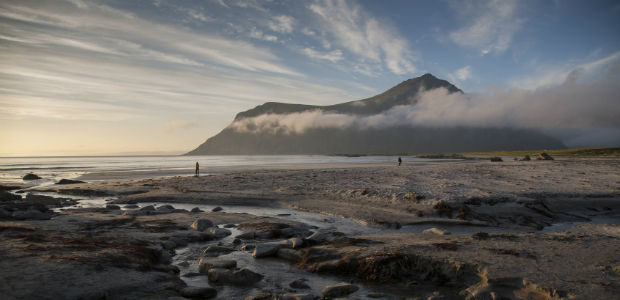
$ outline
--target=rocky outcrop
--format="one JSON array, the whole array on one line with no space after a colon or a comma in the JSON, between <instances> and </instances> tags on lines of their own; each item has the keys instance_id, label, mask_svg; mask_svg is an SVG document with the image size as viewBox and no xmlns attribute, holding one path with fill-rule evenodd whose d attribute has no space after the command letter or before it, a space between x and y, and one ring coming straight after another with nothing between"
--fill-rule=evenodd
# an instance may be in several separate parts
<instances>
[{"instance_id":1,"label":"rocky outcrop","mask_svg":"<svg viewBox=\"0 0 620 300\"><path fill-rule=\"evenodd\" d=\"M195 221L194 221L190 227L198 231L202 231L201 232L210 227L213 227L213 222L209 220L205 219L199 219Z\"/></svg>"},{"instance_id":2,"label":"rocky outcrop","mask_svg":"<svg viewBox=\"0 0 620 300\"><path fill-rule=\"evenodd\" d=\"M218 291L213 288L205 287L187 287L180 290L180 292L181 296L185 298L200 299L206 299L211 298L217 296L217 292Z\"/></svg>"},{"instance_id":3,"label":"rocky outcrop","mask_svg":"<svg viewBox=\"0 0 620 300\"><path fill-rule=\"evenodd\" d=\"M23 180L35 180L42 179L42 178L35 174L31 173L28 174L23 177Z\"/></svg>"},{"instance_id":4,"label":"rocky outcrop","mask_svg":"<svg viewBox=\"0 0 620 300\"><path fill-rule=\"evenodd\" d=\"M346 296L355 292L360 289L359 288L359 287L355 285L343 282L335 285L331 285L324 288L322 292L322 296L328 298L333 298L337 297Z\"/></svg>"},{"instance_id":5,"label":"rocky outcrop","mask_svg":"<svg viewBox=\"0 0 620 300\"><path fill-rule=\"evenodd\" d=\"M55 184L73 184L86 183L83 181L73 180L65 179L61 179L60 181Z\"/></svg>"},{"instance_id":6,"label":"rocky outcrop","mask_svg":"<svg viewBox=\"0 0 620 300\"><path fill-rule=\"evenodd\" d=\"M215 268L208 271L208 276L209 280L214 282L221 283L225 283L239 285L249 285L256 282L260 281L264 276L260 274L254 272L245 268L238 271L232 271L227 269L219 268Z\"/></svg>"},{"instance_id":7,"label":"rocky outcrop","mask_svg":"<svg viewBox=\"0 0 620 300\"><path fill-rule=\"evenodd\" d=\"M210 270L215 268L219 268L228 269L235 268L237 265L237 261L233 260L218 258L202 257L199 262L199 272L202 273L206 273Z\"/></svg>"},{"instance_id":8,"label":"rocky outcrop","mask_svg":"<svg viewBox=\"0 0 620 300\"><path fill-rule=\"evenodd\" d=\"M19 200L23 198L22 197L21 195L15 195L9 192L2 190L0 190L0 201L4 202L7 201Z\"/></svg>"},{"instance_id":9,"label":"rocky outcrop","mask_svg":"<svg viewBox=\"0 0 620 300\"><path fill-rule=\"evenodd\" d=\"M291 241L285 240L284 241L276 242L265 243L257 245L252 255L253 257L258 258L271 256L275 255L278 251L279 249L286 248L293 248L293 244Z\"/></svg>"}]
</instances>

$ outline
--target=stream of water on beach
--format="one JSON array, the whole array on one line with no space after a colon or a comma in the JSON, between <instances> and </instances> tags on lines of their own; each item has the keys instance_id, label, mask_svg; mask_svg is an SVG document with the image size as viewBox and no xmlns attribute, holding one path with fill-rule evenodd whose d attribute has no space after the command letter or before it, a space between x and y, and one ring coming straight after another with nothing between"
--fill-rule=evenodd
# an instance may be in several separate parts
<instances>
[{"instance_id":1,"label":"stream of water on beach","mask_svg":"<svg viewBox=\"0 0 620 300\"><path fill-rule=\"evenodd\" d=\"M75 178L90 172L133 172L133 179L154 177L152 170L186 170L190 172L197 159L201 164L202 169L221 167L232 167L255 166L273 166L292 167L307 164L324 164L363 163L372 164L393 162L395 157L375 156L361 157L321 156L206 156L196 157L174 156L154 156L150 157L77 157L25 158L0 158L0 181L7 183L25 183L21 178L27 173L34 172L44 179L29 182L36 186L50 186L62 178L68 179ZM181 277L189 286L212 286L218 289L218 299L243 299L262 290L266 290L282 294L292 292L287 285L289 281L301 278L309 279L306 283L312 287L310 292L318 295L325 286L353 279L358 280L352 276L345 276L308 273L289 262L275 258L254 259L249 252L237 251L222 257L238 260L238 265L265 275L262 281L250 288L240 288L210 283L205 276L189 277ZM337 231L352 237L356 236L401 233L420 233L425 230L434 227L457 234L470 234L482 231L490 233L504 233L530 231L535 230L514 229L474 226L454 226L431 224L404 226L398 230L394 229L367 227L353 220L327 216L316 213L298 211L285 207L230 206L220 205L225 213L242 213L293 220L315 227L319 231L327 233ZM426 295L436 290L448 293L453 291L421 282L414 286L406 287L402 284L373 284L357 282L361 289L353 295L355 299L370 299L369 294L384 294L389 296L383 299L410 299ZM233 234L221 240L178 248L174 257L174 265L187 261L189 266L181 267L181 275L197 272L200 257L207 246L221 243L225 246L232 246L232 239L240 232L232 227ZM111 197L93 197L71 196L37 192L45 195L72 198L80 201L78 205L63 209L98 207L103 207ZM563 231L583 223L558 223L547 227L537 233L546 233ZM196 207L209 212L215 205L186 204L171 203L176 208L189 210ZM591 222L596 223L618 223L618 218L613 220L597 217ZM162 206L170 203L140 203L141 206L149 205ZM298 289L298 293L307 292Z\"/></svg>"}]
</instances>

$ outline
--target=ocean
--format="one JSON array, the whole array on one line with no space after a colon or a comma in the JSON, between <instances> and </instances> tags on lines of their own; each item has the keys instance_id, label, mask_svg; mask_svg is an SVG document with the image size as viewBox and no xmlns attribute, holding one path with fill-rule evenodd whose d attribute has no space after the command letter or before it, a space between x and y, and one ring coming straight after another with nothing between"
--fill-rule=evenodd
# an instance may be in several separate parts
<instances>
[{"instance_id":1,"label":"ocean","mask_svg":"<svg viewBox=\"0 0 620 300\"><path fill-rule=\"evenodd\" d=\"M279 167L288 168L305 165L362 164L396 163L397 157L391 156L364 156L356 157L313 155L262 155L260 156L107 156L49 157L0 157L0 182L11 183L23 182L22 177L29 173L34 173L44 179L29 182L40 186L51 185L62 179L76 179L85 174L97 172L108 172L119 174L131 172L135 178L171 176L169 175L153 175L155 170L160 174L167 174L178 173L187 170L188 175L193 175L195 163L200 162L201 175L214 174L208 171L217 167L219 174L241 170L245 167ZM425 161L427 159L407 158L408 161ZM120 175L118 178L109 177L105 180L121 179ZM141 173L145 176L135 175Z\"/></svg>"}]
</instances>

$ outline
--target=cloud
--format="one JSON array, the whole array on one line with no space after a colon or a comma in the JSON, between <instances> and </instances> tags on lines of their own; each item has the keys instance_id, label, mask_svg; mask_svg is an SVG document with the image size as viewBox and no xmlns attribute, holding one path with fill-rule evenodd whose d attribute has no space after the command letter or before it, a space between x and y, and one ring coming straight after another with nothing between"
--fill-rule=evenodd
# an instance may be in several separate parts
<instances>
[{"instance_id":1,"label":"cloud","mask_svg":"<svg viewBox=\"0 0 620 300\"><path fill-rule=\"evenodd\" d=\"M568 62L558 65L542 65L537 67L533 75L522 78L516 78L509 81L509 84L514 87L529 89L534 89L550 85L559 84L566 80L571 72L576 69L580 69L583 70L582 77L593 78L595 79L602 74L609 72L612 67L620 61L620 51L618 51L598 60L590 62Z\"/></svg>"},{"instance_id":2,"label":"cloud","mask_svg":"<svg viewBox=\"0 0 620 300\"><path fill-rule=\"evenodd\" d=\"M466 80L470 78L471 78L472 75L470 70L471 66L466 66L456 71L453 76L461 80Z\"/></svg>"},{"instance_id":3,"label":"cloud","mask_svg":"<svg viewBox=\"0 0 620 300\"><path fill-rule=\"evenodd\" d=\"M484 93L450 93L444 88L421 92L415 105L399 106L379 114L370 116L357 116L325 112L318 110L307 112L284 115L269 114L235 121L231 126L238 131L247 132L267 132L302 133L309 129L318 128L386 128L394 126L458 127L482 127L554 130L605 128L620 128L620 108L617 97L620 93L620 63L612 71L599 80L591 82L580 82L579 77L583 70L579 69L574 70L563 83L532 91L517 88L507 89L491 87Z\"/></svg>"},{"instance_id":4,"label":"cloud","mask_svg":"<svg viewBox=\"0 0 620 300\"><path fill-rule=\"evenodd\" d=\"M185 121L173 120L175 121L171 121L164 125L163 130L169 132L186 129L197 126L197 124L193 122Z\"/></svg>"},{"instance_id":5,"label":"cloud","mask_svg":"<svg viewBox=\"0 0 620 300\"><path fill-rule=\"evenodd\" d=\"M330 52L324 53L318 52L310 48L307 48L302 51L311 58L316 58L324 60L327 60L335 63L343 59L342 51L338 50L335 50Z\"/></svg>"},{"instance_id":6,"label":"cloud","mask_svg":"<svg viewBox=\"0 0 620 300\"><path fill-rule=\"evenodd\" d=\"M290 102L292 98L300 102L325 104L357 97L355 93L348 93L340 87L352 84L343 80L338 87L319 84L282 64L281 60L268 50L246 42L198 32L187 28L156 23L103 5L84 2L78 6L68 2L54 1L24 1L2 1L0 7L0 128L8 125L1 120L31 118L96 120L114 121L144 118L156 123L164 115L178 114L178 118L198 114L234 116L237 112L268 101ZM317 90L322 96L317 100Z\"/></svg>"},{"instance_id":7,"label":"cloud","mask_svg":"<svg viewBox=\"0 0 620 300\"><path fill-rule=\"evenodd\" d=\"M484 1L480 1L462 2L452 2L453 7L465 21L466 25L462 28L450 33L450 39L457 44L461 46L476 49L482 55L493 52L500 53L508 49L512 41L514 35L521 27L521 25L524 21L516 16L517 8L517 0L488 0Z\"/></svg>"},{"instance_id":8,"label":"cloud","mask_svg":"<svg viewBox=\"0 0 620 300\"><path fill-rule=\"evenodd\" d=\"M256 27L252 28L250 33L250 37L262 40L270 41L275 42L279 39L275 36L271 35L267 35L263 33L263 31L256 29Z\"/></svg>"},{"instance_id":9,"label":"cloud","mask_svg":"<svg viewBox=\"0 0 620 300\"><path fill-rule=\"evenodd\" d=\"M335 37L340 46L360 57L359 59L383 65L393 73L401 75L418 71L413 64L415 57L413 53L409 48L409 44L407 40L399 35L395 29L378 21L364 12L360 6L342 1L325 0L320 3L310 5L309 9L317 14L324 23L324 30Z\"/></svg>"},{"instance_id":10,"label":"cloud","mask_svg":"<svg viewBox=\"0 0 620 300\"><path fill-rule=\"evenodd\" d=\"M272 17L274 21L269 22L268 25L271 30L282 33L290 33L293 31L293 27L296 21L293 17L283 15L281 16Z\"/></svg>"}]
</instances>

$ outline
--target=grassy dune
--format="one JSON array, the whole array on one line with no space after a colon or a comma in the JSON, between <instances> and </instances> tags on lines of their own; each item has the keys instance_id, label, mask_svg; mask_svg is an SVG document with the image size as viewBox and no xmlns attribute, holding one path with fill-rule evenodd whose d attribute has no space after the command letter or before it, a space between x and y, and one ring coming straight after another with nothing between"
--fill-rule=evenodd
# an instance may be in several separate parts
<instances>
[{"instance_id":1,"label":"grassy dune","mask_svg":"<svg viewBox=\"0 0 620 300\"><path fill-rule=\"evenodd\" d=\"M523 156L527 155L532 156L537 156L544 152L552 156L561 156L604 157L620 157L620 147L610 147L606 148L579 148L559 150L542 150L520 151L504 151L482 152L458 153L465 156L469 155L501 156Z\"/></svg>"}]
</instances>

